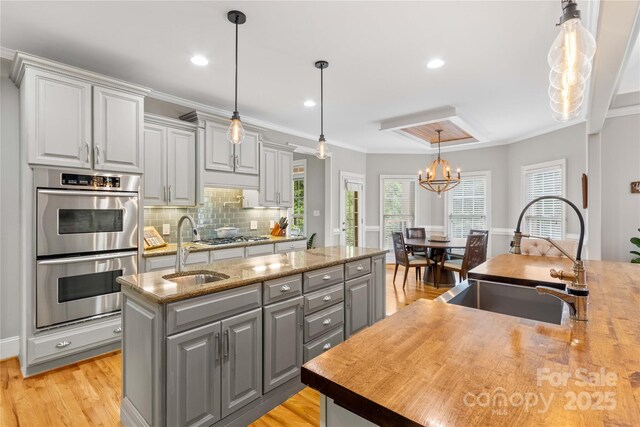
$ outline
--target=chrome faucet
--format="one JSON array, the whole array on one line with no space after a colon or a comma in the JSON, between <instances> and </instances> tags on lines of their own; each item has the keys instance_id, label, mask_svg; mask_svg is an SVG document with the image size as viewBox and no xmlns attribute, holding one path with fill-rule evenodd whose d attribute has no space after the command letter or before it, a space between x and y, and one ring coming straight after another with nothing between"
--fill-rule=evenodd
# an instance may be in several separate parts
<instances>
[{"instance_id":1,"label":"chrome faucet","mask_svg":"<svg viewBox=\"0 0 640 427\"><path fill-rule=\"evenodd\" d=\"M571 319L580 321L584 321L588 320L588 298L589 292L586 280L586 271L581 256L585 230L583 217L576 205L570 201L562 197L556 196L543 196L533 200L525 206L519 217L512 244L514 254L521 254L521 241L523 237L542 239L547 241L573 262L573 266L572 271L567 271L551 269L550 276L567 282L566 290L562 291L555 288L544 286L537 286L536 291L540 294L546 294L551 295L562 300L569 306ZM580 225L580 233L577 251L575 258L570 255L559 245L551 239L547 237L535 236L527 234L523 234L520 230L521 223L524 215L531 205L541 200L547 199L559 200L569 205L576 213L579 219Z\"/></svg>"},{"instance_id":2,"label":"chrome faucet","mask_svg":"<svg viewBox=\"0 0 640 427\"><path fill-rule=\"evenodd\" d=\"M180 218L178 223L177 230L177 249L175 271L178 272L183 272L184 264L190 252L191 248L182 248L182 235L181 231L182 225L185 219L189 221L192 228L192 242L197 242L201 239L194 220L190 215L185 215Z\"/></svg>"}]
</instances>

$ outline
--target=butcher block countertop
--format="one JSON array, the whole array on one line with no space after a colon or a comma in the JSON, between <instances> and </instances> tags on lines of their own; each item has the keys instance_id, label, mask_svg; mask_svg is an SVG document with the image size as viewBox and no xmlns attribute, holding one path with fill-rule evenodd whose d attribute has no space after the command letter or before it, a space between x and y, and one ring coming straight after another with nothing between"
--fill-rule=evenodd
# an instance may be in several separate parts
<instances>
[{"instance_id":1,"label":"butcher block countertop","mask_svg":"<svg viewBox=\"0 0 640 427\"><path fill-rule=\"evenodd\" d=\"M184 242L182 247L190 247L192 252L198 252L218 250L239 247L243 247L260 245L291 241L307 240L305 236L294 236L290 237L278 236L264 236L269 238L265 240L261 240L240 242L235 242L226 244L214 245L204 244L196 242ZM177 251L177 244L172 243L160 248L144 250L143 257L147 258L168 255L176 255Z\"/></svg>"},{"instance_id":2,"label":"butcher block countertop","mask_svg":"<svg viewBox=\"0 0 640 427\"><path fill-rule=\"evenodd\" d=\"M169 303L238 287L327 267L386 253L388 250L381 249L350 247L328 247L309 250L284 253L236 260L220 261L209 264L202 264L184 267L184 272L193 271L211 271L229 276L229 278L210 283L188 286L167 280L162 277L174 271L168 270L118 277L117 282L127 288L140 294L147 299L155 303L162 304Z\"/></svg>"},{"instance_id":3,"label":"butcher block countertop","mask_svg":"<svg viewBox=\"0 0 640 427\"><path fill-rule=\"evenodd\" d=\"M305 364L302 371L302 381L332 399L339 405L379 425L414 425L447 426L459 425L550 426L605 425L640 426L640 264L586 261L587 279L590 290L589 322L564 321L561 326L433 301L420 300ZM557 285L548 275L548 268L570 267L568 260L516 255L499 255L473 272L480 275Z\"/></svg>"}]
</instances>

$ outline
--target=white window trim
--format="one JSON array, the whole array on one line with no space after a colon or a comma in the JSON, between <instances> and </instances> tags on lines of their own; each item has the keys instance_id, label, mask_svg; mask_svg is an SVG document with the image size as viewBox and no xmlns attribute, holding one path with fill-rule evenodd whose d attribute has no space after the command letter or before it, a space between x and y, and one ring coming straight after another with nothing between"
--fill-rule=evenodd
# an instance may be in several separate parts
<instances>
[{"instance_id":1,"label":"white window trim","mask_svg":"<svg viewBox=\"0 0 640 427\"><path fill-rule=\"evenodd\" d=\"M345 181L350 180L360 182L362 185L362 195L360 204L361 212L361 223L359 228L360 232L360 247L366 247L366 233L365 229L366 219L366 182L365 175L344 171L340 171L340 185L339 200L340 212L339 216L340 226L340 245L345 245L346 234L342 227L343 222L345 222L346 215L345 208L345 194L346 192Z\"/></svg>"},{"instance_id":2,"label":"white window trim","mask_svg":"<svg viewBox=\"0 0 640 427\"><path fill-rule=\"evenodd\" d=\"M416 181L414 188L415 193L414 200L414 216L416 224L418 220L418 190L419 186L416 175L380 175L379 186L379 248L384 248L384 226L383 228L384 220L384 179L412 179ZM387 256L392 255L394 254L387 254Z\"/></svg>"},{"instance_id":3,"label":"white window trim","mask_svg":"<svg viewBox=\"0 0 640 427\"><path fill-rule=\"evenodd\" d=\"M303 224L304 222L303 232L303 236L308 238L307 234L308 200L307 195L308 191L307 184L307 159L301 159L299 160L294 160L292 163L292 169L296 167L302 166L304 169L303 181L304 191L304 199L303 201L304 205ZM293 224L292 220L294 212L292 203L292 206L289 210L291 219L290 223ZM293 188L293 181L292 186Z\"/></svg>"},{"instance_id":4,"label":"white window trim","mask_svg":"<svg viewBox=\"0 0 640 427\"><path fill-rule=\"evenodd\" d=\"M492 207L491 200L492 187L491 174L491 170L486 170L480 171L465 172L461 173L461 180L464 180L465 178L484 177L486 181L485 205L486 207L486 226L489 231L492 229L491 216ZM444 233L449 236L449 201L450 195L448 191L443 194L445 195L444 202ZM487 252L491 255L491 233L489 233L487 245Z\"/></svg>"},{"instance_id":5,"label":"white window trim","mask_svg":"<svg viewBox=\"0 0 640 427\"><path fill-rule=\"evenodd\" d=\"M526 195L526 174L533 171L540 172L547 170L551 170L560 167L561 171L562 186L561 187L561 197L566 198L566 158L540 163L526 165L522 166L521 171L521 212L527 204ZM567 220L566 209L566 204L562 203L561 237L563 241L566 237Z\"/></svg>"}]
</instances>

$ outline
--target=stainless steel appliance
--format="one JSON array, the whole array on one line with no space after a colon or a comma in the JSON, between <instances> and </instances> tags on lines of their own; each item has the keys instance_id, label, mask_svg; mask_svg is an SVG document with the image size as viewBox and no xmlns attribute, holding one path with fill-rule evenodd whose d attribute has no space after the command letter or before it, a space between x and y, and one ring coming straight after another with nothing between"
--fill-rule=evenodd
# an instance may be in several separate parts
<instances>
[{"instance_id":1,"label":"stainless steel appliance","mask_svg":"<svg viewBox=\"0 0 640 427\"><path fill-rule=\"evenodd\" d=\"M139 195L140 177L131 175L89 173L82 171L35 169L34 176L36 199L36 244L37 248L36 271L36 328L44 328L117 312L121 309L120 285L116 283L117 276L137 274L139 231Z\"/></svg>"}]
</instances>

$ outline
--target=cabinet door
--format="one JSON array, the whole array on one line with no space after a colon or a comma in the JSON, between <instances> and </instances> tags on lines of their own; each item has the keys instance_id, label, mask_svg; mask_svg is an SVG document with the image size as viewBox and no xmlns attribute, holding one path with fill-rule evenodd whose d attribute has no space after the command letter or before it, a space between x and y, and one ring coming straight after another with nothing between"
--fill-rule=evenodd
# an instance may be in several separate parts
<instances>
[{"instance_id":1,"label":"cabinet door","mask_svg":"<svg viewBox=\"0 0 640 427\"><path fill-rule=\"evenodd\" d=\"M54 166L60 166L91 169L92 118L91 113L91 85L82 81L39 70L27 68L25 78L27 95L24 99L23 111L26 111L28 155L28 163Z\"/></svg>"},{"instance_id":2,"label":"cabinet door","mask_svg":"<svg viewBox=\"0 0 640 427\"><path fill-rule=\"evenodd\" d=\"M221 418L220 403L221 378L220 373L220 339L221 325L219 321L167 338L167 425L174 426L203 426L212 424Z\"/></svg>"},{"instance_id":3,"label":"cabinet door","mask_svg":"<svg viewBox=\"0 0 640 427\"><path fill-rule=\"evenodd\" d=\"M345 338L349 338L352 335L367 327L371 324L372 314L372 276L369 275L346 282L345 285L345 299L346 303L345 320Z\"/></svg>"},{"instance_id":4,"label":"cabinet door","mask_svg":"<svg viewBox=\"0 0 640 427\"><path fill-rule=\"evenodd\" d=\"M262 308L254 310L229 318L222 321L223 345L222 383L222 414L223 418L261 396L262 388Z\"/></svg>"},{"instance_id":5,"label":"cabinet door","mask_svg":"<svg viewBox=\"0 0 640 427\"><path fill-rule=\"evenodd\" d=\"M278 206L283 207L292 207L293 197L293 173L292 169L293 157L293 153L285 151L278 151L278 189L279 193L278 200Z\"/></svg>"},{"instance_id":6,"label":"cabinet door","mask_svg":"<svg viewBox=\"0 0 640 427\"><path fill-rule=\"evenodd\" d=\"M385 318L386 314L386 264L385 255L372 257L372 282L373 290L372 294L373 298L373 319L372 324Z\"/></svg>"},{"instance_id":7,"label":"cabinet door","mask_svg":"<svg viewBox=\"0 0 640 427\"><path fill-rule=\"evenodd\" d=\"M246 132L245 138L241 144L235 146L235 153L237 157L235 168L235 172L238 173L254 175L258 175L259 171L259 143L258 134Z\"/></svg>"},{"instance_id":8,"label":"cabinet door","mask_svg":"<svg viewBox=\"0 0 640 427\"><path fill-rule=\"evenodd\" d=\"M143 141L144 113L144 97L101 87L95 85L93 90L94 158L94 168L98 170L142 173L144 145Z\"/></svg>"},{"instance_id":9,"label":"cabinet door","mask_svg":"<svg viewBox=\"0 0 640 427\"><path fill-rule=\"evenodd\" d=\"M191 206L195 205L195 193L196 189L195 180L196 169L195 164L196 145L194 132L169 128L167 134L168 159L167 168L167 176L168 194L169 200L168 204L174 206Z\"/></svg>"},{"instance_id":10,"label":"cabinet door","mask_svg":"<svg viewBox=\"0 0 640 427\"><path fill-rule=\"evenodd\" d=\"M260 205L265 207L272 206L277 206L278 179L278 150L268 147L263 146L261 150L260 185L259 199Z\"/></svg>"},{"instance_id":11,"label":"cabinet door","mask_svg":"<svg viewBox=\"0 0 640 427\"><path fill-rule=\"evenodd\" d=\"M166 128L152 124L146 124L144 128L144 173L143 177L144 185L144 206L160 206L166 204L166 164L167 160L166 145Z\"/></svg>"},{"instance_id":12,"label":"cabinet door","mask_svg":"<svg viewBox=\"0 0 640 427\"><path fill-rule=\"evenodd\" d=\"M205 126L205 169L213 171L218 171L233 172L234 168L234 154L232 144L227 140L226 136L227 128L221 125L215 123L207 122Z\"/></svg>"},{"instance_id":13,"label":"cabinet door","mask_svg":"<svg viewBox=\"0 0 640 427\"><path fill-rule=\"evenodd\" d=\"M263 313L264 321L264 394L291 379L299 376L302 363L303 337L303 296L298 297L264 307Z\"/></svg>"}]
</instances>

